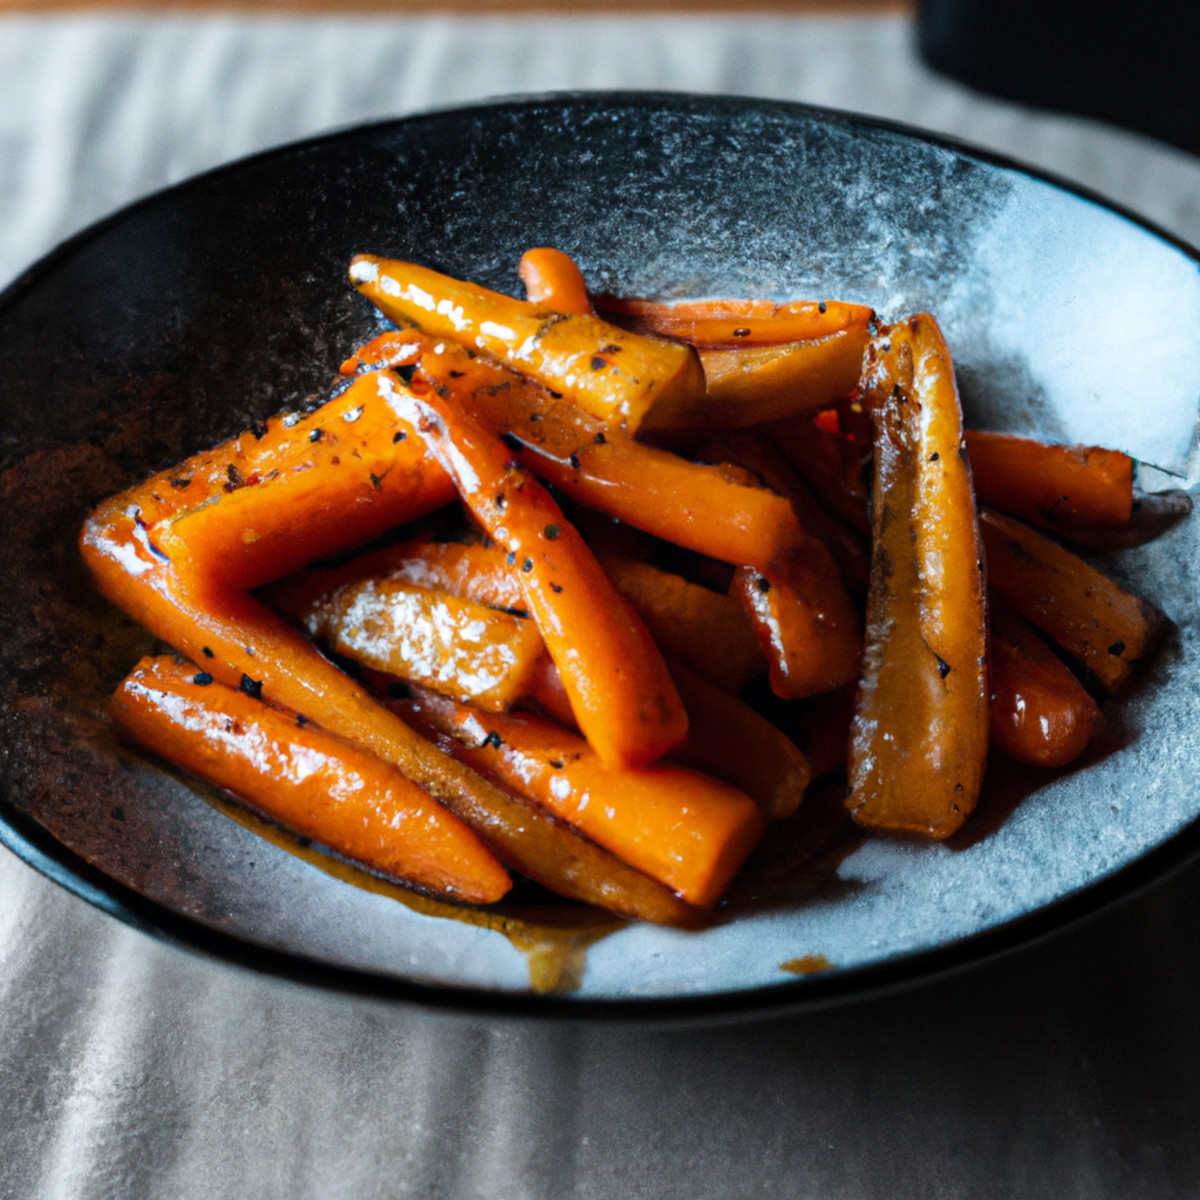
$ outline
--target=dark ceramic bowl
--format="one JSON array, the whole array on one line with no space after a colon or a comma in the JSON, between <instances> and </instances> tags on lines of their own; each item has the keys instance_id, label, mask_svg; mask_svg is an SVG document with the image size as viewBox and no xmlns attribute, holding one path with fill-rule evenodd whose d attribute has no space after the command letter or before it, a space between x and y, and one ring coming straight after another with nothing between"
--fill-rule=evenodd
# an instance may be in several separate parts
<instances>
[{"instance_id":1,"label":"dark ceramic bowl","mask_svg":"<svg viewBox=\"0 0 1200 1200\"><path fill-rule=\"evenodd\" d=\"M81 235L32 269L0 298L6 634L0 656L3 744L0 838L37 867L116 915L231 958L329 984L494 1007L594 1013L741 1011L840 998L927 975L1045 932L1152 878L1194 851L1198 838L1197 522L1111 562L1110 569L1172 615L1178 627L1139 689L1109 711L1112 737L1083 767L1054 775L998 768L967 835L941 846L869 841L840 857L811 889L738 910L702 934L581 922L564 909L504 928L453 918L325 869L314 856L232 820L205 792L116 744L103 717L103 699L151 640L93 595L75 552L75 535L88 506L146 474L323 390L345 352L376 326L376 317L345 283L346 262L358 250L426 260L497 289L513 289L518 258L528 245L555 244L574 255L599 291L656 296L749 295L835 297L874 305L887 319L924 308L936 312L955 351L969 421L982 426L1118 446L1192 484L1200 377L1200 275L1194 253L1102 204L1023 170L917 133L849 116L776 103L676 96L592 95L529 99L375 125L260 155L148 199Z\"/></svg>"}]
</instances>

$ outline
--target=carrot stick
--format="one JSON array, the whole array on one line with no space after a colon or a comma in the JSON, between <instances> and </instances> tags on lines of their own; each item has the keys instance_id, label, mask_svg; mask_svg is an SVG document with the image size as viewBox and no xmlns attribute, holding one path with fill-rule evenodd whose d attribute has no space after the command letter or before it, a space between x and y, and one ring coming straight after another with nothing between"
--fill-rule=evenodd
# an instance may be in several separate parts
<instances>
[{"instance_id":1,"label":"carrot stick","mask_svg":"<svg viewBox=\"0 0 1200 1200\"><path fill-rule=\"evenodd\" d=\"M640 443L592 418L528 381L450 343L437 345L426 339L419 370L434 386L466 393L491 424L505 435L511 449L530 469L574 500L677 545L725 562L765 567L793 544L800 531L789 502L765 489L736 481L719 467L696 465L670 452ZM358 352L363 363L388 362L394 345L407 354L412 344L410 334L385 334Z\"/></svg>"},{"instance_id":2,"label":"carrot stick","mask_svg":"<svg viewBox=\"0 0 1200 1200\"><path fill-rule=\"evenodd\" d=\"M410 429L391 412L374 376L363 376L312 414L272 417L256 431L155 477L139 492L143 521L158 547L184 571L193 558L203 562L203 570L247 589L277 578L313 560L376 537L395 526L454 501L453 484Z\"/></svg>"},{"instance_id":3,"label":"carrot stick","mask_svg":"<svg viewBox=\"0 0 1200 1200\"><path fill-rule=\"evenodd\" d=\"M768 820L782 819L796 812L812 774L807 760L792 740L744 701L679 663L669 664L689 716L688 742L672 755L677 761L731 784L752 797Z\"/></svg>"},{"instance_id":4,"label":"carrot stick","mask_svg":"<svg viewBox=\"0 0 1200 1200\"><path fill-rule=\"evenodd\" d=\"M1128 684L1137 666L1156 648L1170 624L1157 607L1126 592L1074 554L1013 518L986 509L981 515L981 528L987 553L988 582L1014 609L1090 670L1109 693L1117 693Z\"/></svg>"},{"instance_id":5,"label":"carrot stick","mask_svg":"<svg viewBox=\"0 0 1200 1200\"><path fill-rule=\"evenodd\" d=\"M1073 524L1094 525L1099 524L1124 525L1131 519L1133 499L1133 459L1123 453L1098 447L1056 445L1004 434L971 431L965 434L978 501L1032 524L1059 531L1069 537Z\"/></svg>"},{"instance_id":6,"label":"carrot stick","mask_svg":"<svg viewBox=\"0 0 1200 1200\"><path fill-rule=\"evenodd\" d=\"M858 383L867 336L865 324L834 332L823 338L769 345L700 348L699 355L706 382L705 399L691 406L688 423L693 426L727 428L755 425L827 408L853 393Z\"/></svg>"},{"instance_id":7,"label":"carrot stick","mask_svg":"<svg viewBox=\"0 0 1200 1200\"><path fill-rule=\"evenodd\" d=\"M604 762L616 766L644 766L681 742L686 735L686 715L658 649L636 614L608 579L578 533L545 490L510 454L505 444L470 411L450 386L440 392L415 376L413 388L397 387L392 405L421 428L423 438L455 479L462 499L491 538L520 566L527 607L561 676L581 730Z\"/></svg>"},{"instance_id":8,"label":"carrot stick","mask_svg":"<svg viewBox=\"0 0 1200 1200\"><path fill-rule=\"evenodd\" d=\"M274 710L243 691L222 685L196 667L169 657L144 658L113 697L112 710L118 722L142 745L219 787L230 790L255 809L344 856L420 890L484 905L500 899L511 887L507 874L473 832L393 767L293 715Z\"/></svg>"},{"instance_id":9,"label":"carrot stick","mask_svg":"<svg viewBox=\"0 0 1200 1200\"><path fill-rule=\"evenodd\" d=\"M860 329L864 336L874 314L870 308L834 301L794 301L779 303L767 300L712 300L663 303L639 299L622 299L606 296L598 299L598 307L621 323L639 332L680 339L701 346L769 345L826 338L850 329Z\"/></svg>"},{"instance_id":10,"label":"carrot stick","mask_svg":"<svg viewBox=\"0 0 1200 1200\"><path fill-rule=\"evenodd\" d=\"M989 723L991 744L1018 761L1046 767L1064 766L1079 756L1103 726L1103 717L1097 705L1066 666L1016 613L994 593L989 600Z\"/></svg>"},{"instance_id":11,"label":"carrot stick","mask_svg":"<svg viewBox=\"0 0 1200 1200\"><path fill-rule=\"evenodd\" d=\"M532 303L561 313L583 315L595 315L583 275L574 260L560 250L548 247L538 247L527 250L520 261L518 271L526 290L527 299Z\"/></svg>"},{"instance_id":12,"label":"carrot stick","mask_svg":"<svg viewBox=\"0 0 1200 1200\"><path fill-rule=\"evenodd\" d=\"M755 631L738 600L646 563L631 559L601 555L601 563L612 581L637 612L663 652L727 691L736 691L767 668Z\"/></svg>"},{"instance_id":13,"label":"carrot stick","mask_svg":"<svg viewBox=\"0 0 1200 1200\"><path fill-rule=\"evenodd\" d=\"M980 544L969 472L963 451L961 415L949 352L932 317L920 314L881 332L868 353L866 398L875 422L875 536L863 666L852 727L847 805L858 825L880 832L944 838L959 828L976 803L986 761L988 722L985 658L985 611Z\"/></svg>"},{"instance_id":14,"label":"carrot stick","mask_svg":"<svg viewBox=\"0 0 1200 1200\"><path fill-rule=\"evenodd\" d=\"M391 320L400 325L414 325L436 338L451 339L485 352L569 399L607 424L634 433L644 423L671 423L673 412L703 393L703 376L694 351L682 345L643 338L586 314L561 314L544 307L500 295L413 264L360 255L351 262L350 280Z\"/></svg>"},{"instance_id":15,"label":"carrot stick","mask_svg":"<svg viewBox=\"0 0 1200 1200\"><path fill-rule=\"evenodd\" d=\"M433 689L488 710L503 710L532 692L545 652L540 634L532 621L462 598L395 579L367 579L343 586L298 615L310 635L323 638L336 653L363 665Z\"/></svg>"},{"instance_id":16,"label":"carrot stick","mask_svg":"<svg viewBox=\"0 0 1200 1200\"><path fill-rule=\"evenodd\" d=\"M803 529L823 543L836 563L847 588L857 594L865 593L870 569L869 549L857 530L822 508L786 457L763 436L746 431L723 434L700 450L700 456L708 460L733 462L750 470L770 488L788 499Z\"/></svg>"},{"instance_id":17,"label":"carrot stick","mask_svg":"<svg viewBox=\"0 0 1200 1200\"><path fill-rule=\"evenodd\" d=\"M586 742L540 717L521 714L483 714L440 697L425 696L420 705L430 721L460 742L454 753L496 783L530 797L635 868L664 884L687 902L703 909L712 908L763 832L764 820L752 799L729 785L681 767L661 764L634 769L614 769L606 765Z\"/></svg>"},{"instance_id":18,"label":"carrot stick","mask_svg":"<svg viewBox=\"0 0 1200 1200\"><path fill-rule=\"evenodd\" d=\"M825 546L815 538L802 535L788 555L777 560L762 571L743 566L735 572L729 593L741 602L752 621L768 665L771 688L779 697L794 699L830 691L851 681L857 673L862 642L859 619L841 582L838 570Z\"/></svg>"},{"instance_id":19,"label":"carrot stick","mask_svg":"<svg viewBox=\"0 0 1200 1200\"><path fill-rule=\"evenodd\" d=\"M500 548L491 542L442 540L428 534L359 554L334 567L309 567L260 590L260 595L273 607L295 619L310 606L344 586L370 579L400 581L418 587L442 592L504 611L523 610L524 596L519 577Z\"/></svg>"}]
</instances>

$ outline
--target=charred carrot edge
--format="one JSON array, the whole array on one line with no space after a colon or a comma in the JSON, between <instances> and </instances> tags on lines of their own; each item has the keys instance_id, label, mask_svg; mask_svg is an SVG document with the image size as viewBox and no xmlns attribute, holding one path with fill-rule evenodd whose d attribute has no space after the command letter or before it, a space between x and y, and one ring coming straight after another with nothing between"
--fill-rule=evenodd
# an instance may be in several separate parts
<instances>
[{"instance_id":1,"label":"charred carrot edge","mask_svg":"<svg viewBox=\"0 0 1200 1200\"><path fill-rule=\"evenodd\" d=\"M765 299L684 301L671 303L603 296L596 300L597 307L623 324L640 332L681 339L699 346L733 346L766 345L824 338L849 329L860 328L865 332L874 314L869 307L834 301L794 301L778 303Z\"/></svg>"},{"instance_id":2,"label":"charred carrot edge","mask_svg":"<svg viewBox=\"0 0 1200 1200\"><path fill-rule=\"evenodd\" d=\"M725 781L754 798L768 821L790 816L799 807L811 777L809 762L792 740L743 700L679 663L669 663L689 716L688 742L672 756L685 765Z\"/></svg>"},{"instance_id":3,"label":"charred carrot edge","mask_svg":"<svg viewBox=\"0 0 1200 1200\"><path fill-rule=\"evenodd\" d=\"M1072 525L1127 524L1132 514L1134 461L1122 452L1092 446L1051 444L1006 434L969 431L965 436L979 502L1046 529L1059 529L1068 537Z\"/></svg>"},{"instance_id":4,"label":"charred carrot edge","mask_svg":"<svg viewBox=\"0 0 1200 1200\"><path fill-rule=\"evenodd\" d=\"M567 314L500 295L414 264L359 254L351 261L349 280L391 320L400 325L414 325L436 338L449 338L482 351L562 395L607 424L635 432L649 415L659 416L690 404L704 390L703 374L694 351L685 345L644 338L587 314Z\"/></svg>"},{"instance_id":5,"label":"charred carrot edge","mask_svg":"<svg viewBox=\"0 0 1200 1200\"><path fill-rule=\"evenodd\" d=\"M610 578L639 615L666 656L677 659L713 683L729 691L736 691L767 668L754 628L737 600L649 564L631 559L601 555L601 563Z\"/></svg>"},{"instance_id":6,"label":"charred carrot edge","mask_svg":"<svg viewBox=\"0 0 1200 1200\"><path fill-rule=\"evenodd\" d=\"M116 692L111 709L119 724L143 746L219 787L231 791L255 809L344 856L417 889L462 901L484 905L499 900L512 886L507 874L473 832L395 768L291 714L274 710L241 690L227 687L193 665L168 657L144 658Z\"/></svg>"},{"instance_id":7,"label":"charred carrot edge","mask_svg":"<svg viewBox=\"0 0 1200 1200\"><path fill-rule=\"evenodd\" d=\"M680 743L686 735L686 715L660 653L643 624L613 585L579 535L544 488L513 458L502 440L468 407L471 399L426 381L418 370L410 387L398 386L391 403L420 427L427 444L455 479L461 498L488 535L510 555L520 569L527 607L562 678L580 729L605 763L628 767L645 765Z\"/></svg>"},{"instance_id":8,"label":"charred carrot edge","mask_svg":"<svg viewBox=\"0 0 1200 1200\"><path fill-rule=\"evenodd\" d=\"M535 473L574 500L670 542L721 561L763 567L790 548L801 531L788 501L767 489L737 483L718 467L697 465L667 451L641 443L596 421L542 388L451 343L422 340L421 372L438 385L467 394L490 423L504 434L512 452ZM391 361L394 351L409 356L416 334L384 334L358 352L366 367Z\"/></svg>"},{"instance_id":9,"label":"charred carrot edge","mask_svg":"<svg viewBox=\"0 0 1200 1200\"><path fill-rule=\"evenodd\" d=\"M393 579L367 579L345 585L297 615L310 635L325 639L331 649L344 658L493 711L505 709L532 692L545 651L540 634L531 620L466 599Z\"/></svg>"},{"instance_id":10,"label":"charred carrot edge","mask_svg":"<svg viewBox=\"0 0 1200 1200\"><path fill-rule=\"evenodd\" d=\"M1078 680L1023 619L994 594L989 599L989 715L991 744L1018 761L1045 767L1062 767L1079 757L1104 724L1100 709Z\"/></svg>"},{"instance_id":11,"label":"charred carrot edge","mask_svg":"<svg viewBox=\"0 0 1200 1200\"><path fill-rule=\"evenodd\" d=\"M727 784L682 767L664 764L618 771L606 766L586 742L544 719L522 714L483 714L443 698L425 697L421 705L429 720L460 742L454 753L496 783L526 795L641 872L660 882L697 908L709 909L717 902L764 830L764 819L753 799Z\"/></svg>"},{"instance_id":12,"label":"charred carrot edge","mask_svg":"<svg viewBox=\"0 0 1200 1200\"><path fill-rule=\"evenodd\" d=\"M988 731L985 644L986 615L979 534L969 472L963 447L961 415L949 352L932 317L921 314L883 331L872 344L865 367L866 397L875 421L875 535L864 654L851 735L848 806L857 824L874 831L942 839L959 828L976 803L985 767Z\"/></svg>"},{"instance_id":13,"label":"charred carrot edge","mask_svg":"<svg viewBox=\"0 0 1200 1200\"><path fill-rule=\"evenodd\" d=\"M535 247L526 251L519 263L518 272L526 290L527 299L532 303L564 314L595 315L584 277L576 262L561 250L549 247Z\"/></svg>"},{"instance_id":14,"label":"charred carrot edge","mask_svg":"<svg viewBox=\"0 0 1200 1200\"><path fill-rule=\"evenodd\" d=\"M1014 518L986 509L980 522L987 553L988 582L1017 612L1084 665L1110 693L1117 693L1128 684L1137 666L1155 649L1169 627L1168 619L1152 604L1130 594L1068 550Z\"/></svg>"}]
</instances>

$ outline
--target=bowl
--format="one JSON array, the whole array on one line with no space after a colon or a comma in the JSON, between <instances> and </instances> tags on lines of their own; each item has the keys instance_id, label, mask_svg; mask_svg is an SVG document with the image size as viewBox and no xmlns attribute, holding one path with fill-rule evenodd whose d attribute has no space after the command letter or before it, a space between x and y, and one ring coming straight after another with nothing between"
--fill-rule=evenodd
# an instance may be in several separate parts
<instances>
[{"instance_id":1,"label":"bowl","mask_svg":"<svg viewBox=\"0 0 1200 1200\"><path fill-rule=\"evenodd\" d=\"M359 250L422 261L499 290L513 290L523 249L549 243L570 252L599 292L667 298L734 295L831 297L873 305L886 320L923 309L936 314L954 351L968 424L1125 449L1140 460L1145 481L1195 488L1200 282L1195 252L1095 198L1015 165L907 128L797 105L743 99L620 93L523 98L367 126L282 148L209 173L138 203L77 236L31 269L0 297L0 379L7 635L0 650L0 839L35 866L117 917L203 951L316 984L487 1009L616 1016L727 1015L839 1001L966 964L1051 931L1153 880L1197 851L1200 796L1193 773L1200 740L1195 521L1104 566L1174 618L1172 635L1135 691L1106 709L1110 736L1075 770L1043 773L997 764L964 834L938 846L875 839L845 843L801 887L726 911L705 931L676 931L545 906L498 917L432 905L337 864L119 743L105 718L105 698L153 639L93 593L74 546L88 506L149 473L322 393L348 351L380 326L376 314L346 283L346 264Z\"/></svg>"}]
</instances>

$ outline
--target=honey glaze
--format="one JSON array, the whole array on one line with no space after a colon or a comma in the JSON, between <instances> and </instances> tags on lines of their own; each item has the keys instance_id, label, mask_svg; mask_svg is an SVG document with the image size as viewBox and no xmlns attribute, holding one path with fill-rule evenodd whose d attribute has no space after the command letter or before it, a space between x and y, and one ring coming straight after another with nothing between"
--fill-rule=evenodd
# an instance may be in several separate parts
<instances>
[{"instance_id":1,"label":"honey glaze","mask_svg":"<svg viewBox=\"0 0 1200 1200\"><path fill-rule=\"evenodd\" d=\"M271 821L232 796L189 779L188 786L224 814L266 841L314 866L342 882L395 901L421 916L450 920L499 933L527 959L530 991L539 995L568 994L579 989L585 972L588 947L629 924L626 920L602 910L558 899L529 882L518 882L513 897L486 909L426 896L375 873Z\"/></svg>"}]
</instances>

